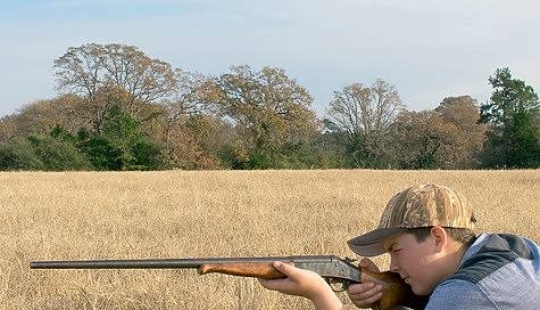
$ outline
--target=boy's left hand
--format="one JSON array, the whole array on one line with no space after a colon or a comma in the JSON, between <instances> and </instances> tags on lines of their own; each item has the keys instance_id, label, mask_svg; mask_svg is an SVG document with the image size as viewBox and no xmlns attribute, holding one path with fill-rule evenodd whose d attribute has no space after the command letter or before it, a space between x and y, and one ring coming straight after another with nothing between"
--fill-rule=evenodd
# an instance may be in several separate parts
<instances>
[{"instance_id":1,"label":"boy's left hand","mask_svg":"<svg viewBox=\"0 0 540 310\"><path fill-rule=\"evenodd\" d=\"M274 262L273 267L280 272L284 274L287 278L267 280L268 279L258 279L262 286L268 289L277 291L289 295L302 296L311 300L314 304L316 309L342 309L342 303L332 290L331 288L321 276L315 272L308 270L297 268L289 264L282 262Z\"/></svg>"}]
</instances>

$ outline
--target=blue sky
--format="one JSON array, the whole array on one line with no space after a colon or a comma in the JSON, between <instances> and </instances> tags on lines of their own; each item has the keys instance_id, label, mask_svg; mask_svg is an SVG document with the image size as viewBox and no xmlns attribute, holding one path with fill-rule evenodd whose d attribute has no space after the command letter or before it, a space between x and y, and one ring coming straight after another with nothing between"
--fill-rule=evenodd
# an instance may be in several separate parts
<instances>
[{"instance_id":1,"label":"blue sky","mask_svg":"<svg viewBox=\"0 0 540 310\"><path fill-rule=\"evenodd\" d=\"M533 0L444 0L312 0L308 1L282 0L175 1L171 0L52 0L48 1L0 0L0 116L12 113L36 100L56 97L53 61L64 54L69 47L77 47L87 43L118 43L136 46L150 57L160 59L184 70L216 75L227 72L231 65L248 64L255 70L265 65L283 68L315 97L313 108L322 116L334 92L356 82L369 85L379 77L394 85L409 110L433 109L447 96L470 95L481 103L488 101L491 91L488 80L496 68L509 67L515 77L525 80L538 94L540 86L540 2Z\"/></svg>"}]
</instances>

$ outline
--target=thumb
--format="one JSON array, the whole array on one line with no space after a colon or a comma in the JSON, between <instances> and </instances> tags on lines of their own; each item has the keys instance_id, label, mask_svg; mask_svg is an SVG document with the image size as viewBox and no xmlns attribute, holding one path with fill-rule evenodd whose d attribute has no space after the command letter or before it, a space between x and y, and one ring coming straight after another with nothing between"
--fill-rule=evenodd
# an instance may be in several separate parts
<instances>
[{"instance_id":1,"label":"thumb","mask_svg":"<svg viewBox=\"0 0 540 310\"><path fill-rule=\"evenodd\" d=\"M367 258L364 258L358 263L359 267L365 268L369 270L376 271L377 271L378 273L379 269L375 263L371 260Z\"/></svg>"},{"instance_id":2,"label":"thumb","mask_svg":"<svg viewBox=\"0 0 540 310\"><path fill-rule=\"evenodd\" d=\"M285 275L285 276L290 277L296 274L297 271L291 264L282 262L280 261L275 261L277 262L273 262L272 266L278 271Z\"/></svg>"}]
</instances>

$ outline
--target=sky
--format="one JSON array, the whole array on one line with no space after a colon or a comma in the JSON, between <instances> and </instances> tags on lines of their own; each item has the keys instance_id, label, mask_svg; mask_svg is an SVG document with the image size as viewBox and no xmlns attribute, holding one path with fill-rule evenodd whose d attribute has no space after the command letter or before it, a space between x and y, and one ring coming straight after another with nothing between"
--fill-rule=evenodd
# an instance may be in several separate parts
<instances>
[{"instance_id":1,"label":"sky","mask_svg":"<svg viewBox=\"0 0 540 310\"><path fill-rule=\"evenodd\" d=\"M523 80L539 94L540 86L540 0L333 0L190 0L16 0L0 0L0 117L17 112L26 105L58 96L53 61L65 54L68 48L90 43L106 44L115 43L136 46L148 56L169 63L174 68L210 75L227 73L232 65L249 65L254 71L266 66L281 68L314 96L313 109L323 117L335 92L355 82L370 86L378 78L394 85L408 110L418 111L436 108L444 98L469 95L482 104L488 101L492 90L488 80L498 68L508 67L514 77Z\"/></svg>"}]
</instances>

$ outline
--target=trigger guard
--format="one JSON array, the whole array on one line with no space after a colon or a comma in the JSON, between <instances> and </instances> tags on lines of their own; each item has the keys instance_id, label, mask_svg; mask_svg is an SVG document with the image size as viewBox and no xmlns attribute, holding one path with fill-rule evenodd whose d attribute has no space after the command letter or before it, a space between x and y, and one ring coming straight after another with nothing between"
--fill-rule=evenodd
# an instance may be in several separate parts
<instances>
[{"instance_id":1,"label":"trigger guard","mask_svg":"<svg viewBox=\"0 0 540 310\"><path fill-rule=\"evenodd\" d=\"M345 280L333 278L329 278L325 280L334 292L342 292L348 289L349 285L349 282Z\"/></svg>"}]
</instances>

